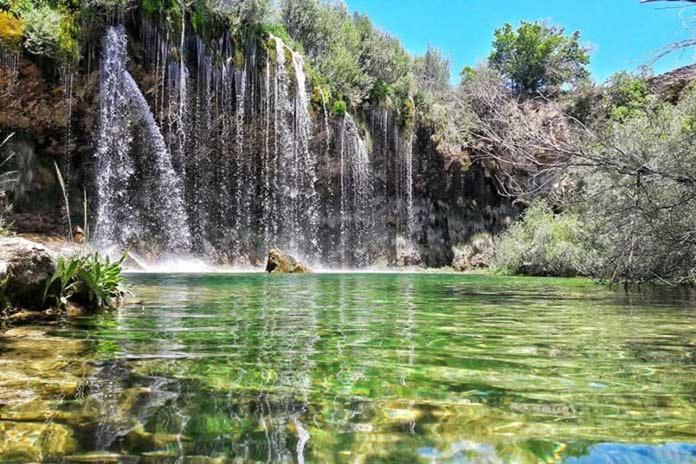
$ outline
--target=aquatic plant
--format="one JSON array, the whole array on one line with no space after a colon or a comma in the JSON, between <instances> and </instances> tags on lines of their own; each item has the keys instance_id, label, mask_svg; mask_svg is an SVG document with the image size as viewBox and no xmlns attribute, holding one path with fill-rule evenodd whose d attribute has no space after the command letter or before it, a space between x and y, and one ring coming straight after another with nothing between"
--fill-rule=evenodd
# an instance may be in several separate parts
<instances>
[{"instance_id":1,"label":"aquatic plant","mask_svg":"<svg viewBox=\"0 0 696 464\"><path fill-rule=\"evenodd\" d=\"M56 271L46 285L44 293L44 302L51 296L58 308L65 308L71 300L84 305L91 309L98 310L115 308L124 292L124 286L121 274L122 270L122 263L126 256L126 253L118 260L112 262L108 256L103 257L96 253L84 255L80 255L67 258L61 257L57 260Z\"/></svg>"}]
</instances>

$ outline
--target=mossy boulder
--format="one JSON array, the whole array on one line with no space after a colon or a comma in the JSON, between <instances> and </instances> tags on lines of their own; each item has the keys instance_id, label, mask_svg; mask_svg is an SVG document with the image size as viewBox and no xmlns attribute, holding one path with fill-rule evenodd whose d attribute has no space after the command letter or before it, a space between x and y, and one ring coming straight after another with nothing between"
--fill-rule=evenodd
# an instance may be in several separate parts
<instances>
[{"instance_id":1,"label":"mossy boulder","mask_svg":"<svg viewBox=\"0 0 696 464\"><path fill-rule=\"evenodd\" d=\"M294 274L303 274L312 273L311 269L294 258L286 252L276 249L271 249L268 255L266 270L269 273Z\"/></svg>"}]
</instances>

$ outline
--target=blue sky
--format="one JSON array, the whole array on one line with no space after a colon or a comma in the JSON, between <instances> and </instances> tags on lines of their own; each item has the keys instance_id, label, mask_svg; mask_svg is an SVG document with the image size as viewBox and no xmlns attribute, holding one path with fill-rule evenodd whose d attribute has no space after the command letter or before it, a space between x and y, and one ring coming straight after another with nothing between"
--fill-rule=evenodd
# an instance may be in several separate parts
<instances>
[{"instance_id":1,"label":"blue sky","mask_svg":"<svg viewBox=\"0 0 696 464\"><path fill-rule=\"evenodd\" d=\"M506 22L518 24L521 19L534 20L546 19L571 31L580 30L582 42L592 48L592 60L590 68L596 80L603 81L613 73L622 70L633 71L649 61L654 52L667 44L696 35L696 21L690 17L696 15L696 7L683 8L681 3L663 2L643 4L636 0L399 0L345 0L351 10L368 14L377 27L399 37L407 49L414 54L422 54L430 44L441 49L452 60L454 77L466 65L472 65L484 61L489 53L494 30ZM696 57L696 50L688 50L665 57L653 66L656 73L693 63Z\"/></svg>"}]
</instances>

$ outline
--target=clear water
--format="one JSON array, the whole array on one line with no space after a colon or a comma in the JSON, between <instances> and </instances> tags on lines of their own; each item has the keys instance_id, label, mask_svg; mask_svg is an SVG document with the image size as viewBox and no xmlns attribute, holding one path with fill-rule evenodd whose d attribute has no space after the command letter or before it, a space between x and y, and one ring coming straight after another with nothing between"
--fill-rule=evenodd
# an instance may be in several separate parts
<instances>
[{"instance_id":1,"label":"clear water","mask_svg":"<svg viewBox=\"0 0 696 464\"><path fill-rule=\"evenodd\" d=\"M36 328L13 329L0 337L0 461L137 462L237 462L374 463L696 462L696 300L688 293L649 293L628 297L586 281L427 274L345 274L298 276L243 275L130 276L137 301L116 314L70 320L48 330Z\"/></svg>"}]
</instances>

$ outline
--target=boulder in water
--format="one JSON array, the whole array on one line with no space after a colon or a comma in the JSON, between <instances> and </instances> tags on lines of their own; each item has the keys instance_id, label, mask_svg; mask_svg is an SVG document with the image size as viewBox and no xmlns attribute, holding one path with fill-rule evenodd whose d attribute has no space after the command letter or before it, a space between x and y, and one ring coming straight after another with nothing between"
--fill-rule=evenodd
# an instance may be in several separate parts
<instances>
[{"instance_id":1,"label":"boulder in water","mask_svg":"<svg viewBox=\"0 0 696 464\"><path fill-rule=\"evenodd\" d=\"M12 237L0 238L0 303L8 304L27 309L41 309L43 305L43 296L46 284L56 270L56 261L50 251L44 246L22 238Z\"/></svg>"},{"instance_id":2,"label":"boulder in water","mask_svg":"<svg viewBox=\"0 0 696 464\"><path fill-rule=\"evenodd\" d=\"M266 270L269 273L301 274L311 273L311 269L298 261L289 254L277 249L271 249L268 255Z\"/></svg>"}]
</instances>

